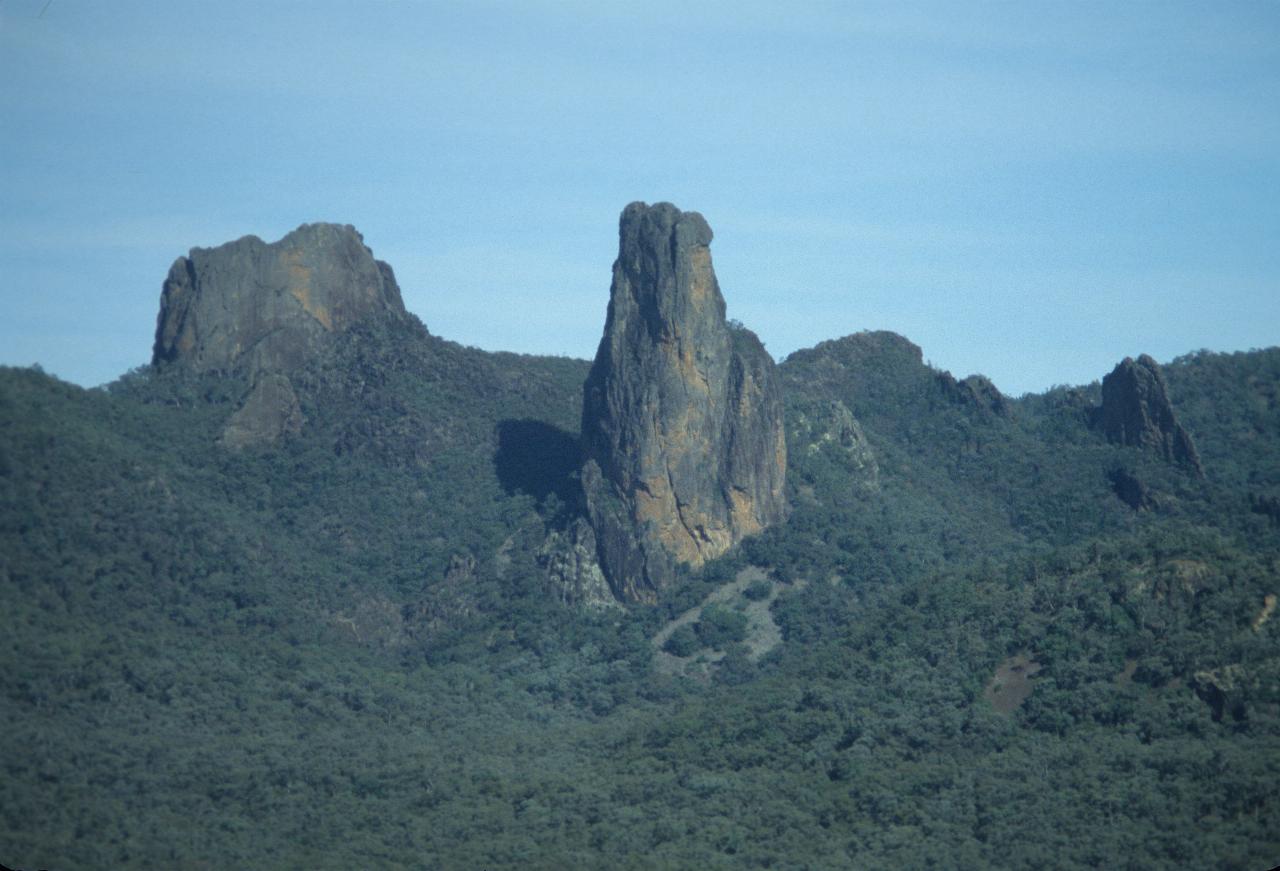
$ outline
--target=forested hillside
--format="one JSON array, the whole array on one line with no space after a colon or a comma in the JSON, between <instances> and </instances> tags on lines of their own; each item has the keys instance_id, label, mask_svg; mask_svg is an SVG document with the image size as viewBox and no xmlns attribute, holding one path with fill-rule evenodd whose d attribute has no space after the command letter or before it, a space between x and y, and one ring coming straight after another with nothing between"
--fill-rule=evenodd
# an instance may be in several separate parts
<instances>
[{"instance_id":1,"label":"forested hillside","mask_svg":"<svg viewBox=\"0 0 1280 871\"><path fill-rule=\"evenodd\" d=\"M251 385L241 378L158 365L88 392L29 369L0 371L0 606L8 621L2 648L0 863L27 868L401 867L876 868L1270 867L1280 860L1280 617L1280 349L1228 355L1197 353L1162 367L1173 407L1199 451L1203 475L1141 448L1110 442L1096 424L1099 384L1011 400L983 379L957 379L924 365L919 349L892 333L859 334L792 355L778 366L785 406L790 518L672 585L655 605L573 606L549 577L547 541L581 514L578 435L586 361L485 353L436 338L414 321L357 325L292 380L304 422L297 436L237 450L219 440Z\"/></svg>"}]
</instances>

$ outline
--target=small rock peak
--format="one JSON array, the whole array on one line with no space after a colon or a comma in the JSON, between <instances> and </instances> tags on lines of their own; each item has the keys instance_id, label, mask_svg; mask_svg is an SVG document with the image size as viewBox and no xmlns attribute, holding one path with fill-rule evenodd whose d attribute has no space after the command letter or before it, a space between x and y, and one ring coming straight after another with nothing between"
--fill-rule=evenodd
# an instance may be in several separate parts
<instances>
[{"instance_id":1,"label":"small rock peak","mask_svg":"<svg viewBox=\"0 0 1280 871\"><path fill-rule=\"evenodd\" d=\"M1189 433L1182 427L1175 414L1160 367L1153 358L1143 353L1135 360L1127 356L1102 381L1102 403L1095 413L1094 422L1110 442L1151 450L1169 462L1177 463L1203 476L1200 458Z\"/></svg>"},{"instance_id":2,"label":"small rock peak","mask_svg":"<svg viewBox=\"0 0 1280 871\"><path fill-rule=\"evenodd\" d=\"M311 222L301 226L273 244L250 235L214 248L195 248L175 261L163 286L153 354L153 364L177 362L199 371L239 371L254 375L261 372L294 370L311 360L326 335L344 331L356 323L371 317L407 318L391 267L375 259L353 226Z\"/></svg>"},{"instance_id":3,"label":"small rock peak","mask_svg":"<svg viewBox=\"0 0 1280 871\"><path fill-rule=\"evenodd\" d=\"M632 203L622 213L606 324L593 367L584 385L583 444L586 459L582 479L601 564L612 590L622 600L650 600L671 581L680 562L698 566L786 515L784 484L786 453L780 397L773 361L750 330L730 328L710 257L711 229L701 215L666 204Z\"/></svg>"},{"instance_id":4,"label":"small rock peak","mask_svg":"<svg viewBox=\"0 0 1280 871\"><path fill-rule=\"evenodd\" d=\"M651 205L638 201L630 204L623 210L619 223L620 249L633 252L645 251L661 251L663 242L669 238L676 247L709 246L714 235L708 223L700 213L692 211L685 212L668 202L661 202Z\"/></svg>"},{"instance_id":5,"label":"small rock peak","mask_svg":"<svg viewBox=\"0 0 1280 871\"><path fill-rule=\"evenodd\" d=\"M938 382L944 394L954 403L1000 417L1007 417L1011 409L1009 401L987 377L976 373L958 381L948 372L943 372L938 375Z\"/></svg>"}]
</instances>

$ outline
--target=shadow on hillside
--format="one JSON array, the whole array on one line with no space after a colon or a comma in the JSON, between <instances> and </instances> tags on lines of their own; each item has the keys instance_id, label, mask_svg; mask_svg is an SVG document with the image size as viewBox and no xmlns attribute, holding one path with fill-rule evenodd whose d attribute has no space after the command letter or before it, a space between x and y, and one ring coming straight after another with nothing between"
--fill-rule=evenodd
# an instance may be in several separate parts
<instances>
[{"instance_id":1,"label":"shadow on hillside","mask_svg":"<svg viewBox=\"0 0 1280 871\"><path fill-rule=\"evenodd\" d=\"M493 461L500 484L509 493L520 492L530 494L540 501L553 492L565 504L574 503L577 484L574 475L580 463L579 443L576 436L544 422L530 419L507 419L497 424L498 449Z\"/></svg>"}]
</instances>

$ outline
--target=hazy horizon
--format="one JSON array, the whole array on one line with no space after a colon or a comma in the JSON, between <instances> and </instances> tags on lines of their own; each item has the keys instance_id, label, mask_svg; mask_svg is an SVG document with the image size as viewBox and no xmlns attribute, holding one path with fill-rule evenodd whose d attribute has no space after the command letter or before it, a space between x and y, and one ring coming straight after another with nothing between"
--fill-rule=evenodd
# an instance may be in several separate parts
<instances>
[{"instance_id":1,"label":"hazy horizon","mask_svg":"<svg viewBox=\"0 0 1280 871\"><path fill-rule=\"evenodd\" d=\"M703 214L714 229L713 258L730 315L755 330L775 357L861 330L891 329L921 346L928 361L959 376L982 372L1010 395L1099 379L1121 358L1147 352L1162 362L1195 350L1236 351L1280 343L1280 115L1280 7L1265 4L1063 5L810 5L782 12L760 3L685 10L666 2L619 8L580 4L190 4L98 6L72 0L11 0L0 7L0 103L10 121L0 133L0 283L4 301L0 364L32 365L84 386L106 382L149 359L161 283L175 257L251 234L272 242L306 221L350 222L396 271L407 305L437 336L489 350L592 357L603 326L619 212L631 200L666 201Z\"/></svg>"}]
</instances>

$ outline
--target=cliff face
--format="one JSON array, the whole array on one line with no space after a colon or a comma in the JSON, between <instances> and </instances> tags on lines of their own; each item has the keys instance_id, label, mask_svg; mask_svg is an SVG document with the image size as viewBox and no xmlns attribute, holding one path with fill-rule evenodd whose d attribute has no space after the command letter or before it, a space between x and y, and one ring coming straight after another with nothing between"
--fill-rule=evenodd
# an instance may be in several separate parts
<instances>
[{"instance_id":1,"label":"cliff face","mask_svg":"<svg viewBox=\"0 0 1280 871\"><path fill-rule=\"evenodd\" d=\"M596 534L601 564L614 593L625 600L647 600L672 580L677 563L699 565L785 516L784 484L786 453L781 404L774 363L753 333L726 323L725 306L713 271L709 248L713 233L701 215L666 204L633 203L621 215L619 256L615 264L605 331L584 389L582 437L586 460L582 476L589 515Z\"/></svg>"},{"instance_id":2,"label":"cliff face","mask_svg":"<svg viewBox=\"0 0 1280 871\"><path fill-rule=\"evenodd\" d=\"M220 441L224 446L237 449L272 442L300 431L304 421L288 374L314 360L328 338L365 319L376 317L407 318L391 267L374 259L359 233L350 225L306 224L271 245L252 235L211 249L195 248L174 263L163 286L152 360L153 364L174 363L202 372L236 372L248 378L252 388L226 426Z\"/></svg>"},{"instance_id":3,"label":"cliff face","mask_svg":"<svg viewBox=\"0 0 1280 871\"><path fill-rule=\"evenodd\" d=\"M376 316L406 317L404 306L390 266L375 259L354 227L329 224L305 224L271 245L251 235L212 249L196 248L175 262L164 284L153 352L153 363L180 362L200 371L286 372L307 362L327 335L341 331L366 318Z\"/></svg>"},{"instance_id":4,"label":"cliff face","mask_svg":"<svg viewBox=\"0 0 1280 871\"><path fill-rule=\"evenodd\" d=\"M1199 456L1191 437L1176 418L1159 365L1150 356L1143 354L1136 361L1127 357L1102 380L1102 404L1094 420L1110 441L1154 451L1168 461L1182 465L1199 474L1203 474Z\"/></svg>"}]
</instances>

